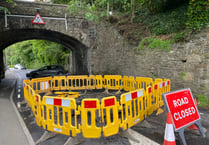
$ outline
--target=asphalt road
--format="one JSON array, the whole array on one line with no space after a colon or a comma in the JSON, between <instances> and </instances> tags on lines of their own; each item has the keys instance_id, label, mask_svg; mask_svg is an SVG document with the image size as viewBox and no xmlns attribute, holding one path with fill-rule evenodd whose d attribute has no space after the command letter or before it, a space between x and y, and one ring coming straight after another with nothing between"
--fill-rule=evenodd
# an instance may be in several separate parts
<instances>
[{"instance_id":1,"label":"asphalt road","mask_svg":"<svg viewBox=\"0 0 209 145\"><path fill-rule=\"evenodd\" d=\"M164 139L164 135L166 120L166 112L163 113L157 116L156 116L154 112L151 116L148 116L145 122L142 122L132 128L132 129L153 140L160 144L163 144ZM118 135L117 135L106 138L94 139L88 139L84 142L79 144L80 145L103 145L107 144L114 145L129 145L130 143L127 138L124 138ZM185 137L188 145L208 145L209 143L209 131L205 132L206 136L204 139L197 131L195 131L187 129L185 131ZM28 113L22 113L22 117L24 118L30 132L34 140L37 141L45 131L42 128L37 126L34 122L34 117L27 117L31 114L27 112ZM23 95L22 84L24 79L26 79L25 74L31 70L12 70L13 72L17 77L17 91L18 93L14 99L15 103L20 102L24 100ZM69 137L64 135L58 134L58 135L39 144L40 145L50 145L54 144L58 145L62 145L66 142ZM200 112L202 125L205 129L209 130L209 110L204 110L200 109ZM175 132L176 140L176 145L180 145L180 139L177 132L176 134Z\"/></svg>"}]
</instances>

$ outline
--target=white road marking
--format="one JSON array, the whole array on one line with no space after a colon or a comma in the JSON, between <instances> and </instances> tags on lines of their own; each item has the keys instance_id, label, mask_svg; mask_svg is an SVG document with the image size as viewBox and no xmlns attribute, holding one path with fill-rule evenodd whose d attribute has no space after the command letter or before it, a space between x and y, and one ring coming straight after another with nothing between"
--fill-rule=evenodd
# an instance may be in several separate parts
<instances>
[{"instance_id":1,"label":"white road marking","mask_svg":"<svg viewBox=\"0 0 209 145\"><path fill-rule=\"evenodd\" d=\"M20 94L18 94L17 98L20 98Z\"/></svg>"},{"instance_id":2,"label":"white road marking","mask_svg":"<svg viewBox=\"0 0 209 145\"><path fill-rule=\"evenodd\" d=\"M21 108L21 107L20 103L17 103L17 107L20 108Z\"/></svg>"},{"instance_id":3,"label":"white road marking","mask_svg":"<svg viewBox=\"0 0 209 145\"><path fill-rule=\"evenodd\" d=\"M128 130L130 135L134 138L138 140L140 142L138 143L130 139L129 140L130 144L133 145L159 145L159 144L148 138L144 136L133 130L129 128Z\"/></svg>"},{"instance_id":4,"label":"white road marking","mask_svg":"<svg viewBox=\"0 0 209 145\"><path fill-rule=\"evenodd\" d=\"M200 115L203 115L205 113L201 113L200 111Z\"/></svg>"},{"instance_id":5,"label":"white road marking","mask_svg":"<svg viewBox=\"0 0 209 145\"><path fill-rule=\"evenodd\" d=\"M20 92L20 89L18 89L18 92Z\"/></svg>"}]
</instances>

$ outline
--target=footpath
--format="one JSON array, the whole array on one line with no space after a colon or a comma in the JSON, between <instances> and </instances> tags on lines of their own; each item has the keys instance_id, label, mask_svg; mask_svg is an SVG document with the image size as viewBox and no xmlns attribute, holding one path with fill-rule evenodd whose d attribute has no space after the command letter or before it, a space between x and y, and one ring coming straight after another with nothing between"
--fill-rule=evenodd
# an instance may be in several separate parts
<instances>
[{"instance_id":1,"label":"footpath","mask_svg":"<svg viewBox=\"0 0 209 145\"><path fill-rule=\"evenodd\" d=\"M12 96L14 95L16 86L16 77L13 75L9 73L6 73L6 78L1 80L3 81L0 84L0 145L35 145L33 140L18 111L12 100Z\"/></svg>"}]
</instances>

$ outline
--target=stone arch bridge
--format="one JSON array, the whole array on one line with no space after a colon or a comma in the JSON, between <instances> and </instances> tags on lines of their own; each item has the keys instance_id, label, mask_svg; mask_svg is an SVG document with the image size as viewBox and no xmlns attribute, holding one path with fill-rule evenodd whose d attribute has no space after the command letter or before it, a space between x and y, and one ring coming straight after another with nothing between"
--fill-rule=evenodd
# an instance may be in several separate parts
<instances>
[{"instance_id":1,"label":"stone arch bridge","mask_svg":"<svg viewBox=\"0 0 209 145\"><path fill-rule=\"evenodd\" d=\"M90 70L89 65L89 48L92 48L96 39L96 25L91 22L89 22L81 17L70 16L66 5L62 5L32 2L16 2L16 6L1 1L0 4L2 6L7 7L10 12L10 14L0 11L0 57L1 55L0 65L3 66L3 49L15 43L26 40L35 39L40 39L47 40L59 43L66 47L70 49L72 53L72 57L71 73L76 74L89 74ZM32 21L35 16L38 10L39 12L45 23L46 24L33 24Z\"/></svg>"}]
</instances>

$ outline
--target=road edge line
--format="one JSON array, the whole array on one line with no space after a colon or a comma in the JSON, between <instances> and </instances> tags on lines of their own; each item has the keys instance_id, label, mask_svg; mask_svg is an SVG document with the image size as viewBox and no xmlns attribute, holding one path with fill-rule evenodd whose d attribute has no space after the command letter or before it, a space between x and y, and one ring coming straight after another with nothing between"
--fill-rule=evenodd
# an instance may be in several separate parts
<instances>
[{"instance_id":1,"label":"road edge line","mask_svg":"<svg viewBox=\"0 0 209 145\"><path fill-rule=\"evenodd\" d=\"M25 134L28 141L30 145L36 145L30 133L23 120L21 116L14 103L12 98L14 94L16 87L17 81L16 79L14 87L10 96L10 102L11 102L14 109L18 117L18 119Z\"/></svg>"}]
</instances>

